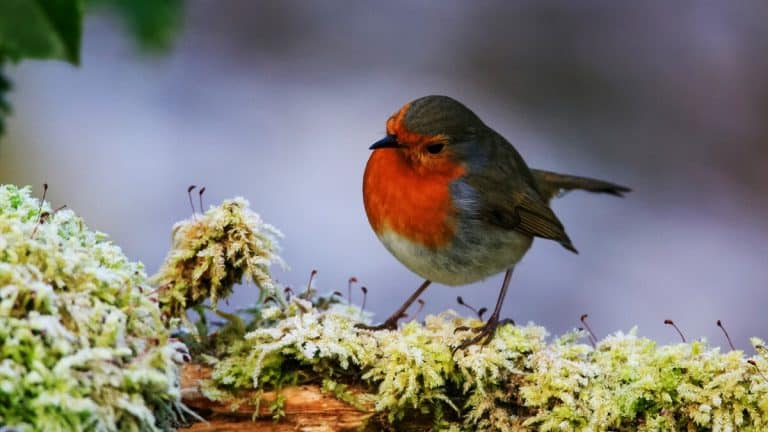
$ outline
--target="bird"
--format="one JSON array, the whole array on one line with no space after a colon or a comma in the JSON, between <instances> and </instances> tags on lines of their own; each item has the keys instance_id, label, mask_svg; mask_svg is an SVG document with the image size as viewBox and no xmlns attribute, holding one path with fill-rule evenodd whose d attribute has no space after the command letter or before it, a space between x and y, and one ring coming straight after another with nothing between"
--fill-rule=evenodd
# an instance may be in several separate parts
<instances>
[{"instance_id":1,"label":"bird","mask_svg":"<svg viewBox=\"0 0 768 432\"><path fill-rule=\"evenodd\" d=\"M474 344L487 344L493 337L498 326L512 321L500 319L501 310L515 266L530 248L534 238L553 240L570 252L578 253L563 225L549 205L553 197L575 189L620 196L631 191L628 187L600 180L530 168L512 144L482 121L474 112L460 102L448 96L430 95L408 102L386 120L386 136L369 147L371 151L363 176L363 198L365 211L372 229L388 251L407 268L425 280L396 312L379 325L358 325L367 330L395 329L408 308L434 282L450 286L466 285L502 272L505 274L493 312L483 325L472 329L476 334L455 348L462 349Z\"/></svg>"}]
</instances>

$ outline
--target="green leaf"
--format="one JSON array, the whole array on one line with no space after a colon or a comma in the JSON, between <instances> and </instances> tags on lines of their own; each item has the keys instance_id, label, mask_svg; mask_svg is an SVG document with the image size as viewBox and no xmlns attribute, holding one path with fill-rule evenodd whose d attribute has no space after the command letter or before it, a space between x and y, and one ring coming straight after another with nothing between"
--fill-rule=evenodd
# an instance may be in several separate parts
<instances>
[{"instance_id":1,"label":"green leaf","mask_svg":"<svg viewBox=\"0 0 768 432\"><path fill-rule=\"evenodd\" d=\"M6 94L10 91L11 87L11 83L4 74L2 59L2 57L0 54L0 136L4 133L5 127L5 119L11 112L11 108L9 103L6 98Z\"/></svg>"},{"instance_id":2,"label":"green leaf","mask_svg":"<svg viewBox=\"0 0 768 432\"><path fill-rule=\"evenodd\" d=\"M47 58L62 59L76 65L79 64L82 33L83 8L80 0L1 0L0 5L0 49L13 59L32 58L43 59Z\"/></svg>"},{"instance_id":3,"label":"green leaf","mask_svg":"<svg viewBox=\"0 0 768 432\"><path fill-rule=\"evenodd\" d=\"M88 0L88 6L103 6L110 9L123 20L141 48L148 51L161 51L169 49L181 23L183 8L183 0Z\"/></svg>"}]
</instances>

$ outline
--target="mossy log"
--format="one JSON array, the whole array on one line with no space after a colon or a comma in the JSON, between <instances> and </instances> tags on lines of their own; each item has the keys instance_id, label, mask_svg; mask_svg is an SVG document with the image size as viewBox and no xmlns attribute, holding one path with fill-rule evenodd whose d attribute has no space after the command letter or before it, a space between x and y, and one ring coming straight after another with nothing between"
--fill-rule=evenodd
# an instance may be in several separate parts
<instances>
[{"instance_id":1,"label":"mossy log","mask_svg":"<svg viewBox=\"0 0 768 432\"><path fill-rule=\"evenodd\" d=\"M198 422L178 430L187 432L238 431L258 431L281 432L285 431L328 432L356 431L361 430L373 414L372 410L361 411L338 399L315 385L305 385L285 388L279 393L285 400L283 407L284 415L279 421L273 420L269 407L278 396L277 392L264 392L261 396L260 403L256 403L256 392L245 392L235 400L227 401L211 401L204 396L200 388L201 382L210 376L211 368L203 365L189 364L182 369L181 378L183 402L202 416L208 422Z\"/></svg>"}]
</instances>

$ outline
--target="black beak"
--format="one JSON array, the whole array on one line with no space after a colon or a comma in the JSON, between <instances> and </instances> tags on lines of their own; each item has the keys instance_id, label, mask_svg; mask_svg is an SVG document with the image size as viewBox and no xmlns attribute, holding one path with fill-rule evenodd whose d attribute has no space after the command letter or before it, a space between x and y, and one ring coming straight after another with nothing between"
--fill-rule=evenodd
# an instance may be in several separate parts
<instances>
[{"instance_id":1,"label":"black beak","mask_svg":"<svg viewBox=\"0 0 768 432\"><path fill-rule=\"evenodd\" d=\"M387 135L387 136L376 142L368 148L371 150L374 150L384 148L397 148L402 147L397 141L396 137L392 135Z\"/></svg>"}]
</instances>

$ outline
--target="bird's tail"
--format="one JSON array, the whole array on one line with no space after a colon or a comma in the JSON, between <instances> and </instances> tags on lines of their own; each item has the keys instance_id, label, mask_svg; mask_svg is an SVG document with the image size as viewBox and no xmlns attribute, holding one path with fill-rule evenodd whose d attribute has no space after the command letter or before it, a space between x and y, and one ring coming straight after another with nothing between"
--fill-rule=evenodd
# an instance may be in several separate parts
<instances>
[{"instance_id":1,"label":"bird's tail","mask_svg":"<svg viewBox=\"0 0 768 432\"><path fill-rule=\"evenodd\" d=\"M605 193L621 197L625 193L630 192L631 188L604 181L590 178L561 174L542 170L532 169L531 170L542 198L548 202L551 198L560 193L576 189L579 189L595 193Z\"/></svg>"}]
</instances>

